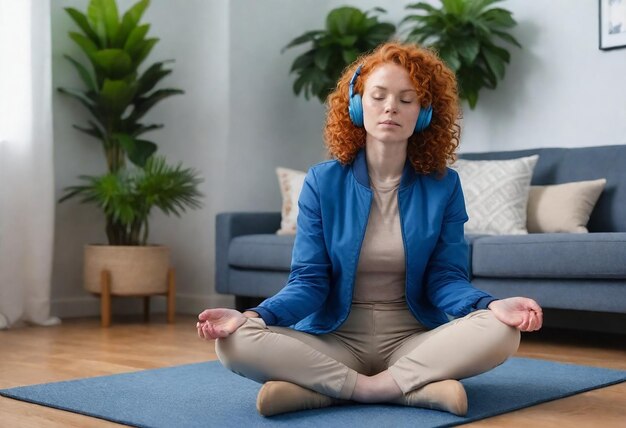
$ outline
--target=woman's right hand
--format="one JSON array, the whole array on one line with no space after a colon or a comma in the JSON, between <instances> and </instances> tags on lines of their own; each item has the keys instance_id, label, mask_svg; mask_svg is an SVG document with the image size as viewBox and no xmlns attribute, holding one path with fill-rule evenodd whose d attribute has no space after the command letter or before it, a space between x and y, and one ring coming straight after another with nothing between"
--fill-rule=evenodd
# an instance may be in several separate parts
<instances>
[{"instance_id":1,"label":"woman's right hand","mask_svg":"<svg viewBox=\"0 0 626 428\"><path fill-rule=\"evenodd\" d=\"M221 308L215 309L207 309L198 315L199 322L197 323L198 337L208 340L227 337L238 329L242 325L246 322L247 317L237 310Z\"/></svg>"}]
</instances>

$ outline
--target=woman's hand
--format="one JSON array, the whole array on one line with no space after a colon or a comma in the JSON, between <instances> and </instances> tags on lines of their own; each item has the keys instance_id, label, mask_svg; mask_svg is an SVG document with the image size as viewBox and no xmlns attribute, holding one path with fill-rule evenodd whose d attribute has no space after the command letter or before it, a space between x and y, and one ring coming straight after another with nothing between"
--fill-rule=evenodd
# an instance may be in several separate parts
<instances>
[{"instance_id":1,"label":"woman's hand","mask_svg":"<svg viewBox=\"0 0 626 428\"><path fill-rule=\"evenodd\" d=\"M238 329L242 325L246 322L247 317L237 310L231 309L220 308L216 309L208 309L199 314L197 326L198 334L200 338L208 340L227 337Z\"/></svg>"},{"instance_id":2,"label":"woman's hand","mask_svg":"<svg viewBox=\"0 0 626 428\"><path fill-rule=\"evenodd\" d=\"M541 328L543 321L543 316L541 307L532 299L523 297L512 297L491 302L488 307L494 314L498 320L510 326L515 327L522 331L534 331Z\"/></svg>"}]
</instances>

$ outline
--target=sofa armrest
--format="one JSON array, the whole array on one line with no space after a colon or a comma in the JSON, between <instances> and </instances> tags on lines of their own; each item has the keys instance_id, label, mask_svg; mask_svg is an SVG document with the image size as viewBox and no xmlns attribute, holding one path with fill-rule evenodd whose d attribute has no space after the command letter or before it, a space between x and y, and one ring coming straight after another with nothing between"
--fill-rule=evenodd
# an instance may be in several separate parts
<instances>
[{"instance_id":1,"label":"sofa armrest","mask_svg":"<svg viewBox=\"0 0 626 428\"><path fill-rule=\"evenodd\" d=\"M238 236L254 234L267 234L274 233L280 228L281 216L281 212L226 212L217 214L215 225L216 246L215 251L215 278L216 290L218 293L229 294L228 275L229 270L228 257L228 252L230 241L234 238Z\"/></svg>"}]
</instances>

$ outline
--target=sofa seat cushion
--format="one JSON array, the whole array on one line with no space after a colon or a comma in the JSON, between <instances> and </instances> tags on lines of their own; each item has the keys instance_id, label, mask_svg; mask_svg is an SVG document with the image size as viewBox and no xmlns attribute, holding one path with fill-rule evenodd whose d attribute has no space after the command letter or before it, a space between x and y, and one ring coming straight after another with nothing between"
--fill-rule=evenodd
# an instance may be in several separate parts
<instances>
[{"instance_id":1,"label":"sofa seat cushion","mask_svg":"<svg viewBox=\"0 0 626 428\"><path fill-rule=\"evenodd\" d=\"M228 261L230 266L245 269L256 269L282 271L290 272L290 267L295 235L257 234L235 237L230 243L228 253Z\"/></svg>"},{"instance_id":2,"label":"sofa seat cushion","mask_svg":"<svg viewBox=\"0 0 626 428\"><path fill-rule=\"evenodd\" d=\"M474 277L527 278L564 278L575 279L596 278L617 279L626 278L626 233L592 233L588 234L547 233L517 236L512 235L485 237L474 240L472 247L472 272Z\"/></svg>"}]
</instances>

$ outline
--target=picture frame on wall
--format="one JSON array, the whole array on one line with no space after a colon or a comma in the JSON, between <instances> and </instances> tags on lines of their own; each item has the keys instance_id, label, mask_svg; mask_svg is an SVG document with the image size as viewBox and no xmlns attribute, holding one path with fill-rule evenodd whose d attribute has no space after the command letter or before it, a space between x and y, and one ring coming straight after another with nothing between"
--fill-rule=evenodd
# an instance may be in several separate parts
<instances>
[{"instance_id":1,"label":"picture frame on wall","mask_svg":"<svg viewBox=\"0 0 626 428\"><path fill-rule=\"evenodd\" d=\"M599 49L604 50L608 50L622 48L626 48L626 0L599 0Z\"/></svg>"}]
</instances>

